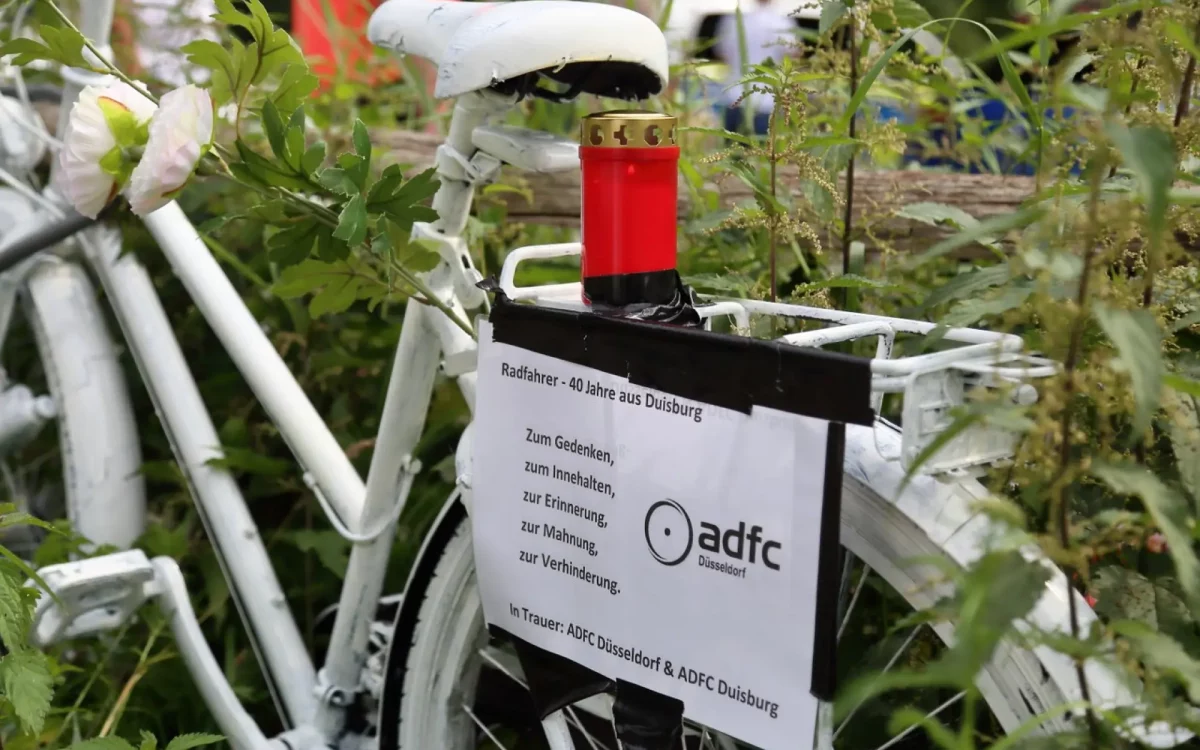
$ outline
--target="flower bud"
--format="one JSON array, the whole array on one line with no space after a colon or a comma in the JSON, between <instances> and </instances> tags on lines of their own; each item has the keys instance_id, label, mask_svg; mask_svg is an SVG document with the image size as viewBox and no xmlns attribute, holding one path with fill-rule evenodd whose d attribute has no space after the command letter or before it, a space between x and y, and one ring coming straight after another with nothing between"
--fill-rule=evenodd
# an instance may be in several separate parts
<instances>
[{"instance_id":1,"label":"flower bud","mask_svg":"<svg viewBox=\"0 0 1200 750\"><path fill-rule=\"evenodd\" d=\"M120 190L129 178L135 162L131 151L145 144L148 136L147 126L157 107L146 95L126 83L117 81L107 85L85 87L71 111L59 158L60 175L59 188L77 212L94 219Z\"/></svg>"},{"instance_id":2,"label":"flower bud","mask_svg":"<svg viewBox=\"0 0 1200 750\"><path fill-rule=\"evenodd\" d=\"M172 91L162 97L160 107L149 125L149 136L141 160L133 170L126 195L135 214L143 216L169 203L184 187L195 171L201 159L212 146L214 129L213 102L208 92L194 85L187 85Z\"/></svg>"}]
</instances>

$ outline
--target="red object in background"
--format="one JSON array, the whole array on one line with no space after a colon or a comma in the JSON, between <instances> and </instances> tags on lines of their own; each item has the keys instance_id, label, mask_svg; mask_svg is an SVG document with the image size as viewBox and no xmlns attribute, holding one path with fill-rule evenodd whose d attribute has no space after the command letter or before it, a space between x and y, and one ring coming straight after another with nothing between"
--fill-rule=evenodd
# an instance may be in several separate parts
<instances>
[{"instance_id":1,"label":"red object in background","mask_svg":"<svg viewBox=\"0 0 1200 750\"><path fill-rule=\"evenodd\" d=\"M676 292L677 177L679 148L674 142L675 118L650 112L609 112L584 117L580 151L581 167L582 281L585 302L619 306L643 303L664 304L673 300Z\"/></svg>"},{"instance_id":2,"label":"red object in background","mask_svg":"<svg viewBox=\"0 0 1200 750\"><path fill-rule=\"evenodd\" d=\"M340 77L348 80L371 85L396 81L401 77L399 67L393 62L382 64L372 61L372 46L366 37L366 27L371 14L378 2L371 0L292 0L292 34L309 60L312 71L320 78L323 87Z\"/></svg>"}]
</instances>

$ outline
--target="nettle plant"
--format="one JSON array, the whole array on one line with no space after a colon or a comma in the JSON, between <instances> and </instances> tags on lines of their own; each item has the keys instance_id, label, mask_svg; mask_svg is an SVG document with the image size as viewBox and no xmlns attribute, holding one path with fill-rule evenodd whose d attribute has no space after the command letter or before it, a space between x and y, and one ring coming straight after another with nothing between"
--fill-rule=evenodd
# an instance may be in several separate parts
<instances>
[{"instance_id":1,"label":"nettle plant","mask_svg":"<svg viewBox=\"0 0 1200 750\"><path fill-rule=\"evenodd\" d=\"M821 39L811 42L803 64L752 70L745 82L773 92L778 106L766 141L719 134L745 144L712 158L753 195L726 225L754 230L762 240L749 260L731 249L735 274L705 273L699 284L767 296L775 282L801 272L818 283L780 285L779 294L793 298L815 288L853 290L864 310L1019 333L1031 349L1061 363L1059 374L1038 383L1039 401L1019 405L1002 392L968 403L942 437L917 458L915 468L973 425L996 425L1016 433L1016 456L983 476L993 494L978 506L1005 530L968 571L946 570L958 590L953 598L893 626L900 635L921 619L953 622L956 643L928 663L848 683L837 704L843 719L873 696L886 695L902 705L915 694L964 695L960 709L928 717L932 702L895 713L891 732L917 726L939 748L1137 747L1130 728L1152 722L1196 733L1200 726L1200 565L1194 548L1200 531L1200 303L1196 208L1200 195L1200 120L1192 113L1200 9L1195 3L1121 2L1098 7L1051 1L939 22L910 17L888 29L874 22L888 3L823 3ZM927 154L986 172L1014 164L1029 165L1031 195L1017 210L980 221L953 206L927 203L871 210L883 222L900 216L952 230L929 248L899 256L877 240L846 194L832 198L826 184L852 184L852 166L891 148L868 102L890 90L892 100L919 101L941 118L937 139L905 130L909 143L924 137ZM1082 701L1052 708L1011 736L996 740L976 712L981 702L973 680L1005 638L1058 650L1080 665L1092 658L1117 665L1137 683L1144 704L1134 714L1106 711L1078 668ZM1075 608L1067 633L1041 631L1027 619L1050 579L1047 570L1024 557L1031 544L1066 572L1067 584L1101 616L1093 625ZM935 59L906 45L912 36L898 27L923 27L944 40L968 29L967 43L952 46L967 77L947 75ZM807 260L792 252L801 219L819 228L827 248L839 234L844 255ZM969 113L985 98L1002 103L1006 122L991 126ZM855 239L883 252L884 263L854 264ZM1066 734L1039 736L1040 724L1072 714L1077 720ZM939 331L908 344L907 353L941 347ZM851 25L859 36L849 44L828 33ZM700 208L717 209L716 195L701 195ZM709 175L684 175L693 188ZM975 261L955 258L962 250L975 250Z\"/></svg>"},{"instance_id":2,"label":"nettle plant","mask_svg":"<svg viewBox=\"0 0 1200 750\"><path fill-rule=\"evenodd\" d=\"M986 476L994 495L979 507L1009 530L968 572L956 572L956 597L917 617L954 621L957 644L924 668L866 678L848 687L840 702L844 713L868 696L906 689L963 691L966 697L955 727L909 708L894 715L894 728L917 725L941 748L1083 747L1098 748L1137 746L1129 728L1152 720L1193 732L1200 728L1200 564L1195 553L1200 507L1197 328L1200 317L1195 237L1197 124L1191 115L1200 9L1188 4L1129 2L1082 10L1068 3L1042 3L1007 35L961 53L975 75L965 86L1002 100L1020 131L1006 155L1031 164L1033 193L1017 211L971 225L925 251L889 267L889 281L915 280L921 292L904 296L863 293L869 310L916 312L949 326L978 326L1021 333L1031 348L1061 363L1059 374L1039 383L1040 400L1028 406L995 396L967 404L949 429L915 461L919 465L972 425L991 424L1017 433L1016 456ZM1004 637L1056 648L1075 661L1083 701L1051 711L1009 737L994 741L977 728L974 677ZM1031 543L1067 573L1068 585L1085 597L1102 619L1090 627L1073 605L1069 633L1042 632L1025 619L1050 579L1017 551ZM1081 665L1085 659L1109 660L1140 680L1144 703L1138 715L1118 715L1097 704ZM1071 734L1037 738L1036 723L1071 711L1080 718ZM955 262L950 254L979 242L992 249L995 261ZM869 79L898 49L894 46L859 63ZM977 74L990 59L1000 61L1001 84ZM936 348L937 333L917 346Z\"/></svg>"},{"instance_id":3,"label":"nettle plant","mask_svg":"<svg viewBox=\"0 0 1200 750\"><path fill-rule=\"evenodd\" d=\"M329 155L325 141L312 139L306 101L319 85L296 42L274 24L260 0L245 0L243 12L230 0L216 0L215 22L242 29L250 40L228 39L224 45L208 40L193 41L181 49L191 64L208 72L208 86L187 85L157 97L102 56L52 0L37 0L53 22L38 29L40 39L16 38L0 48L17 66L44 59L109 76L105 84L87 87L73 108L60 159L65 196L78 212L93 218L121 194L136 215L146 215L171 201L196 175L230 179L248 188L259 198L238 215L223 217L262 225L269 259L281 270L273 291L284 298L309 296L312 316L341 312L363 299L373 308L413 295L443 310L465 329L470 328L430 292L418 274L436 267L438 254L409 237L414 222L437 219L427 202L438 186L431 169L407 178L398 165L372 170L373 147L366 126L357 119L352 126L351 151Z\"/></svg>"}]
</instances>

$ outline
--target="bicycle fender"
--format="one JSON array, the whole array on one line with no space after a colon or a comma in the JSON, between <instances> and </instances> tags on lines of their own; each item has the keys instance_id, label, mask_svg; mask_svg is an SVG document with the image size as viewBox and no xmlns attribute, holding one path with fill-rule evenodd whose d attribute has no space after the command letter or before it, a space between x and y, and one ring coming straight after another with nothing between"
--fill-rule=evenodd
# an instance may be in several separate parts
<instances>
[{"instance_id":1,"label":"bicycle fender","mask_svg":"<svg viewBox=\"0 0 1200 750\"><path fill-rule=\"evenodd\" d=\"M423 592L434 572L441 554L463 520L467 519L470 502L470 462L471 428L469 424L459 441L456 453L457 488L448 496L425 537L412 565L395 617L385 665L378 714L378 750L395 750L398 746L398 721L405 669L423 597L409 595L415 592Z\"/></svg>"}]
</instances>

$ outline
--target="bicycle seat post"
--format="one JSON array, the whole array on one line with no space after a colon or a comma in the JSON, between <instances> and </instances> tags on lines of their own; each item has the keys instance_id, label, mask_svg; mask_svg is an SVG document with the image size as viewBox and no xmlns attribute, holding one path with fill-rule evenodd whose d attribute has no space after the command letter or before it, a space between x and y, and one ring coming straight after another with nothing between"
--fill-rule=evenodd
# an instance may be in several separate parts
<instances>
[{"instance_id":1,"label":"bicycle seat post","mask_svg":"<svg viewBox=\"0 0 1200 750\"><path fill-rule=\"evenodd\" d=\"M502 112L515 103L515 98L484 90L472 92L458 98L455 104L446 141L437 149L436 167L441 183L433 201L433 208L440 216L432 225L438 233L447 237L459 237L464 230L470 213L475 186L493 177L500 166L499 160L477 149L473 142L473 134L476 128L486 123L489 117Z\"/></svg>"}]
</instances>

